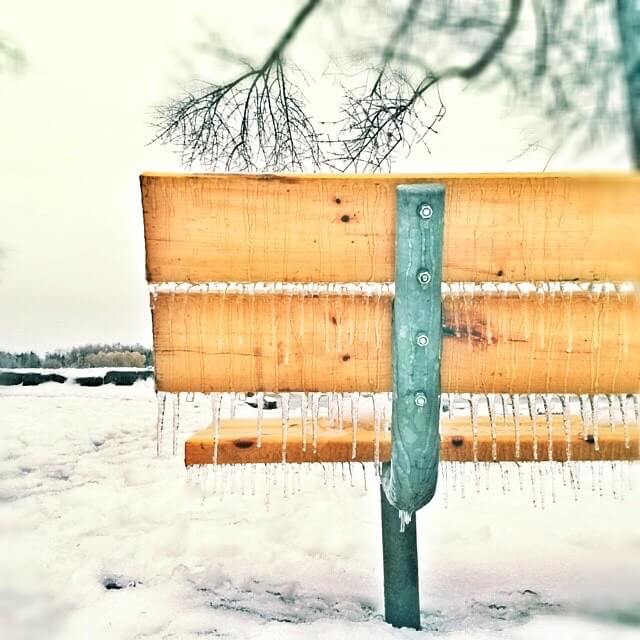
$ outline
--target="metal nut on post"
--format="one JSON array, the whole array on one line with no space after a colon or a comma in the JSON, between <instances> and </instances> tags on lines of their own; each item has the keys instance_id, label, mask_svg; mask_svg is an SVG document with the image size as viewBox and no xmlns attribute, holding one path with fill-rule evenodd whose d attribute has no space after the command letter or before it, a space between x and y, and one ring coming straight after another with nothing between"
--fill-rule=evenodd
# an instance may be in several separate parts
<instances>
[{"instance_id":1,"label":"metal nut on post","mask_svg":"<svg viewBox=\"0 0 640 640\"><path fill-rule=\"evenodd\" d=\"M417 407L425 407L427 403L427 399L426 395L422 392L419 392L415 394L414 398L414 402Z\"/></svg>"},{"instance_id":2,"label":"metal nut on post","mask_svg":"<svg viewBox=\"0 0 640 640\"><path fill-rule=\"evenodd\" d=\"M416 344L420 347L427 347L429 343L429 337L424 333L419 333L416 337Z\"/></svg>"},{"instance_id":3,"label":"metal nut on post","mask_svg":"<svg viewBox=\"0 0 640 640\"><path fill-rule=\"evenodd\" d=\"M433 211L431 206L427 204L421 204L418 209L419 216L423 219L429 219L433 216Z\"/></svg>"},{"instance_id":4,"label":"metal nut on post","mask_svg":"<svg viewBox=\"0 0 640 640\"><path fill-rule=\"evenodd\" d=\"M424 270L419 272L418 271L417 278L419 283L423 285L427 285L431 282L432 278L432 277L429 271Z\"/></svg>"}]
</instances>

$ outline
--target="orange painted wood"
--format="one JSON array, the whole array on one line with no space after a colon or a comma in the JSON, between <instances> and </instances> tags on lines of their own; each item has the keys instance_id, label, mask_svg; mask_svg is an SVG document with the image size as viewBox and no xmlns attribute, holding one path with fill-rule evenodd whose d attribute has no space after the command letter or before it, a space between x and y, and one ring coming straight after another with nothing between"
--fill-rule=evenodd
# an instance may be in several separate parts
<instances>
[{"instance_id":1,"label":"orange painted wood","mask_svg":"<svg viewBox=\"0 0 640 640\"><path fill-rule=\"evenodd\" d=\"M161 391L387 391L391 389L391 299L365 296L232 295L195 294L159 294L153 304L156 386ZM521 298L516 295L446 296L443 301L444 334L441 365L442 392L567 393L640 393L640 296L634 292L596 296L532 294Z\"/></svg>"},{"instance_id":2,"label":"orange painted wood","mask_svg":"<svg viewBox=\"0 0 640 640\"><path fill-rule=\"evenodd\" d=\"M443 182L446 188L443 272L444 281L607 280L614 281L640 281L640 175L541 175L235 175L231 174L185 175L144 174L141 178L148 276L149 282L176 281L265 281L312 282L390 281L394 280L395 186L414 182Z\"/></svg>"},{"instance_id":3,"label":"orange painted wood","mask_svg":"<svg viewBox=\"0 0 640 640\"><path fill-rule=\"evenodd\" d=\"M375 460L375 436L372 417L360 417L356 434L356 456L352 455L352 422L345 416L342 432L336 424L332 427L326 418L320 418L315 453L312 444L310 420L307 429L306 448L303 449L302 426L300 417L290 420L287 432L286 460L291 463L310 462L370 462ZM500 415L496 422L496 461L549 461L549 441L552 447L552 460L567 461L567 445L562 416L554 415L552 419L552 434L549 440L545 416L536 416L535 435L529 418L520 417L520 453L518 458L515 443L516 436L511 416L504 420ZM280 419L268 419L263 422L261 447L257 447L256 421L249 419L222 420L217 458L218 464L271 463L282 463L282 428ZM631 460L640 458L640 431L637 425L628 425L628 438L622 425L618 424L612 433L606 424L599 425L596 445L592 426L585 433L578 416L571 419L570 460ZM457 418L452 421L444 418L441 423L441 460L465 462L474 461L473 435L468 419ZM185 465L212 464L214 447L213 429L207 428L191 436L185 443ZM482 462L494 462L491 428L487 418L482 416L478 421L477 453L476 460ZM379 460L389 460L391 452L391 435L382 431L379 443Z\"/></svg>"}]
</instances>

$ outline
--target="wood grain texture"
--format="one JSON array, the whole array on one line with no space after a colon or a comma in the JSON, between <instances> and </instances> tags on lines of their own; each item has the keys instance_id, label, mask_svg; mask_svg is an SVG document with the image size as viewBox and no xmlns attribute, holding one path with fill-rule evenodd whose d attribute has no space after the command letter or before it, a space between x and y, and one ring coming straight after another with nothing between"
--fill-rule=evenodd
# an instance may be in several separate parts
<instances>
[{"instance_id":1,"label":"wood grain texture","mask_svg":"<svg viewBox=\"0 0 640 640\"><path fill-rule=\"evenodd\" d=\"M306 448L303 449L302 424L299 418L291 420L287 432L286 460L291 463L310 462L374 462L375 436L372 418L364 416L359 420L356 435L356 456L352 457L353 434L351 421L345 417L342 431L331 425L326 418L320 419L315 453L312 446L310 426L307 430ZM261 447L257 447L256 422L252 419L222 420L217 459L219 464L282 463L282 427L279 419L268 419L263 422ZM520 432L520 452L518 457L515 444L516 436L511 417L505 421L499 416L496 427L496 443L497 461L549 461L549 441L552 448L552 460L567 461L567 443L562 416L554 415L552 419L552 434L549 440L544 416L537 416L535 434L528 419L521 418ZM612 433L606 424L599 425L596 445L592 427L584 435L582 424L576 416L571 421L570 460L635 460L640 458L640 430L637 425L628 425L628 438L622 425L617 425ZM473 434L468 420L459 417L452 421L444 418L441 423L441 461L474 462ZM214 444L212 428L207 428L192 435L185 443L185 465L212 464ZM477 460L481 462L493 462L493 448L490 425L486 416L478 420ZM391 457L391 433L382 431L379 443L379 459L386 462Z\"/></svg>"},{"instance_id":2,"label":"wood grain texture","mask_svg":"<svg viewBox=\"0 0 640 640\"><path fill-rule=\"evenodd\" d=\"M159 294L153 304L156 387L163 391L387 391L391 389L391 298L364 296L306 296L191 294ZM586 294L511 296L446 296L443 301L443 337L441 367L442 392L513 393L640 393L640 296L636 293L590 296Z\"/></svg>"},{"instance_id":3,"label":"wood grain texture","mask_svg":"<svg viewBox=\"0 0 640 640\"><path fill-rule=\"evenodd\" d=\"M191 174L185 175L141 175L147 259L147 277L150 282L264 281L307 282L393 281L396 190L398 184L441 182L446 186L443 280L448 281L602 280L619 281L640 281L640 175L382 175L360 176Z\"/></svg>"}]
</instances>

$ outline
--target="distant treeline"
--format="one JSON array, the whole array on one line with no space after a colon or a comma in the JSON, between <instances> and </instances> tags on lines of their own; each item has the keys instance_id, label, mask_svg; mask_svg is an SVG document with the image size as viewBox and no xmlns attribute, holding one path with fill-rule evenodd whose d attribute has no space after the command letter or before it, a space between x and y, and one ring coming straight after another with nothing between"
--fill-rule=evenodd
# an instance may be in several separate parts
<instances>
[{"instance_id":1,"label":"distant treeline","mask_svg":"<svg viewBox=\"0 0 640 640\"><path fill-rule=\"evenodd\" d=\"M117 367L145 367L153 365L152 350L141 345L124 345L117 343L115 344L93 344L76 347L66 350L48 352L43 358L33 352L15 353L0 351L0 368L12 369L17 368L45 368L49 369L64 368Z\"/></svg>"}]
</instances>

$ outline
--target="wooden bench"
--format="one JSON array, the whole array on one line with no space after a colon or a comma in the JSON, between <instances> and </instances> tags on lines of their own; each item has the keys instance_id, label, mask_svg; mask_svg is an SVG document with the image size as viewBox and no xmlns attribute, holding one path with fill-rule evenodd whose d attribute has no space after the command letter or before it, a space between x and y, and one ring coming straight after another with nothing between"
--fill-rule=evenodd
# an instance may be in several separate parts
<instances>
[{"instance_id":1,"label":"wooden bench","mask_svg":"<svg viewBox=\"0 0 640 640\"><path fill-rule=\"evenodd\" d=\"M405 441L417 437L416 450L428 453L430 467L439 460L461 461L638 459L638 395L640 388L640 299L636 283L640 281L640 177L636 175L482 175L404 176L145 175L141 177L148 279L151 286L156 386L161 392L252 392L349 394L394 392L391 434L369 416L318 417L313 426L314 446L308 446L307 408L279 419L263 420L259 436L253 419L222 420L186 440L185 464L390 461L382 500L387 620L399 626L419 626L415 526L402 511L403 488L394 489L394 464L401 465L398 446L412 459L399 470L409 476L419 467L420 457ZM432 402L442 391L474 404L478 394L496 394L512 412L445 416L437 410L440 443L434 445ZM607 429L608 420L592 413L591 420L571 409L588 397L616 398L621 428ZM562 401L562 414L527 415L524 405L540 394L556 394ZM400 405L422 348L431 360L422 373L432 382ZM417 318L432 323L429 335L418 333L410 346L397 337ZM425 270L415 262L416 250L433 263ZM424 416L428 436L410 427ZM397 535L398 506L408 530ZM430 315L420 317L422 292ZM432 204L418 204L423 193Z\"/></svg>"}]
</instances>

